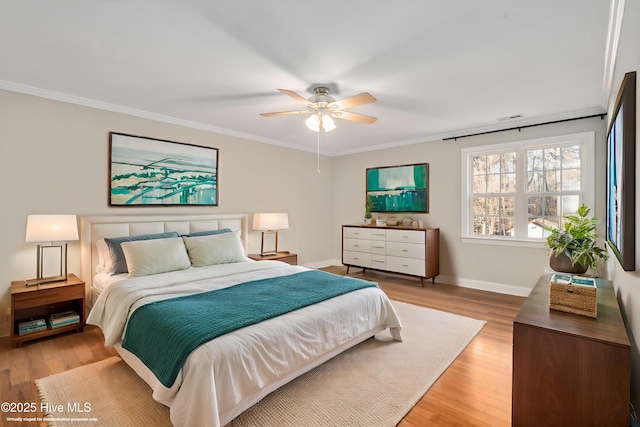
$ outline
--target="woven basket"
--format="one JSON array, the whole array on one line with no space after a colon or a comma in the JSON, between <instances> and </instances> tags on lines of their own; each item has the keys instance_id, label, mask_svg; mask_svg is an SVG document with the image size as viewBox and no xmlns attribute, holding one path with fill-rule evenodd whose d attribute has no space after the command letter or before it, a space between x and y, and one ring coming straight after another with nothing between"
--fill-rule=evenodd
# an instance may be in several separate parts
<instances>
[{"instance_id":1,"label":"woven basket","mask_svg":"<svg viewBox=\"0 0 640 427\"><path fill-rule=\"evenodd\" d=\"M550 281L550 309L576 314L593 318L597 318L597 300L596 296L597 288L594 286L588 286L573 284L567 284Z\"/></svg>"}]
</instances>

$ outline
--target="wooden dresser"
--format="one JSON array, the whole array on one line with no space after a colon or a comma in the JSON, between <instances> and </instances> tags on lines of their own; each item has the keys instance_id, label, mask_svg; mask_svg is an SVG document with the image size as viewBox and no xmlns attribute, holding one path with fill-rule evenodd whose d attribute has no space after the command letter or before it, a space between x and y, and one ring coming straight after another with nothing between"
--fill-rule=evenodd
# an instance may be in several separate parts
<instances>
[{"instance_id":1,"label":"wooden dresser","mask_svg":"<svg viewBox=\"0 0 640 427\"><path fill-rule=\"evenodd\" d=\"M364 225L343 225L342 238L342 263L346 266L385 271L419 277L423 286L423 280L430 278L434 281L439 272L439 228L420 228Z\"/></svg>"},{"instance_id":2,"label":"wooden dresser","mask_svg":"<svg viewBox=\"0 0 640 427\"><path fill-rule=\"evenodd\" d=\"M597 315L596 319L549 309L549 274L545 274L539 280L514 320L513 351L512 424L515 427L530 426L629 426L630 374L630 344L611 281L597 279Z\"/></svg>"}]
</instances>

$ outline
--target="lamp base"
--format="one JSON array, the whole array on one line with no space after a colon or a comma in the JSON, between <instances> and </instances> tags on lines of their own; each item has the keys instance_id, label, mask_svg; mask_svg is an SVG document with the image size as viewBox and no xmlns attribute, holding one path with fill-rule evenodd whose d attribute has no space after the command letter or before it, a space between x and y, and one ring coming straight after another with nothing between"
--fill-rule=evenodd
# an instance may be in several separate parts
<instances>
[{"instance_id":1,"label":"lamp base","mask_svg":"<svg viewBox=\"0 0 640 427\"><path fill-rule=\"evenodd\" d=\"M42 278L38 278L26 280L25 283L26 286L35 286L37 285L49 283L61 281L66 281L68 278L66 274L62 275Z\"/></svg>"}]
</instances>

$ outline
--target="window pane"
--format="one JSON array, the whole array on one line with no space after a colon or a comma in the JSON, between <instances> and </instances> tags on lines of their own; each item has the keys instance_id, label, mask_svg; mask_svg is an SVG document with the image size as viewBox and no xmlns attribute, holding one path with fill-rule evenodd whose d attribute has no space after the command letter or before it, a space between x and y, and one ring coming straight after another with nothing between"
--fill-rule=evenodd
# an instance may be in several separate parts
<instances>
[{"instance_id":1,"label":"window pane","mask_svg":"<svg viewBox=\"0 0 640 427\"><path fill-rule=\"evenodd\" d=\"M499 235L506 236L513 236L515 235L514 224L514 219L512 218L502 218L499 223Z\"/></svg>"},{"instance_id":2,"label":"window pane","mask_svg":"<svg viewBox=\"0 0 640 427\"><path fill-rule=\"evenodd\" d=\"M502 181L501 192L504 193L511 193L516 191L516 174L514 173L506 173L502 175Z\"/></svg>"},{"instance_id":3,"label":"window pane","mask_svg":"<svg viewBox=\"0 0 640 427\"><path fill-rule=\"evenodd\" d=\"M473 193L475 194L482 193L486 193L486 175L474 175L473 180Z\"/></svg>"},{"instance_id":4,"label":"window pane","mask_svg":"<svg viewBox=\"0 0 640 427\"><path fill-rule=\"evenodd\" d=\"M528 224L527 237L532 238L542 238L544 230L543 225L544 222L542 218L537 218L533 217L529 219Z\"/></svg>"},{"instance_id":5,"label":"window pane","mask_svg":"<svg viewBox=\"0 0 640 427\"><path fill-rule=\"evenodd\" d=\"M481 174L485 174L486 172L486 156L474 156L472 160L473 168L473 174L476 175Z\"/></svg>"},{"instance_id":6,"label":"window pane","mask_svg":"<svg viewBox=\"0 0 640 427\"><path fill-rule=\"evenodd\" d=\"M580 204L580 197L577 195L566 195L562 197L563 208L562 212L562 216L570 215L577 213L578 208Z\"/></svg>"},{"instance_id":7,"label":"window pane","mask_svg":"<svg viewBox=\"0 0 640 427\"><path fill-rule=\"evenodd\" d=\"M473 210L474 216L478 216L486 214L485 213L485 209L486 201L484 197L474 197L473 200Z\"/></svg>"},{"instance_id":8,"label":"window pane","mask_svg":"<svg viewBox=\"0 0 640 427\"><path fill-rule=\"evenodd\" d=\"M491 174L486 176L487 178L487 193L499 193L501 188L500 183L500 174Z\"/></svg>"},{"instance_id":9,"label":"window pane","mask_svg":"<svg viewBox=\"0 0 640 427\"><path fill-rule=\"evenodd\" d=\"M479 235L485 235L489 234L487 231L486 223L485 218L484 216L474 216L474 234Z\"/></svg>"},{"instance_id":10,"label":"window pane","mask_svg":"<svg viewBox=\"0 0 640 427\"><path fill-rule=\"evenodd\" d=\"M499 173L500 171L500 165L501 155L499 154L492 154L487 156L487 172L490 173Z\"/></svg>"},{"instance_id":11,"label":"window pane","mask_svg":"<svg viewBox=\"0 0 640 427\"><path fill-rule=\"evenodd\" d=\"M543 211L542 202L542 198L539 196L532 196L528 198L528 204L527 202L528 209L528 213L529 217L532 217L541 216Z\"/></svg>"},{"instance_id":12,"label":"window pane","mask_svg":"<svg viewBox=\"0 0 640 427\"><path fill-rule=\"evenodd\" d=\"M502 156L502 171L503 173L514 172L516 171L516 153L511 152L513 153L504 153Z\"/></svg>"},{"instance_id":13,"label":"window pane","mask_svg":"<svg viewBox=\"0 0 640 427\"><path fill-rule=\"evenodd\" d=\"M565 191L580 190L581 183L580 180L580 169L569 169L562 171L562 190Z\"/></svg>"},{"instance_id":14,"label":"window pane","mask_svg":"<svg viewBox=\"0 0 640 427\"><path fill-rule=\"evenodd\" d=\"M502 197L501 200L501 214L503 215L514 216L515 214L515 198L513 197Z\"/></svg>"},{"instance_id":15,"label":"window pane","mask_svg":"<svg viewBox=\"0 0 640 427\"><path fill-rule=\"evenodd\" d=\"M527 179L527 192L543 192L543 172L529 172Z\"/></svg>"},{"instance_id":16,"label":"window pane","mask_svg":"<svg viewBox=\"0 0 640 427\"><path fill-rule=\"evenodd\" d=\"M542 170L543 168L543 150L528 150L527 153L527 171Z\"/></svg>"},{"instance_id":17,"label":"window pane","mask_svg":"<svg viewBox=\"0 0 640 427\"><path fill-rule=\"evenodd\" d=\"M489 215L496 215L500 213L500 197L487 197L486 200L486 213Z\"/></svg>"},{"instance_id":18,"label":"window pane","mask_svg":"<svg viewBox=\"0 0 640 427\"><path fill-rule=\"evenodd\" d=\"M544 199L543 215L548 217L550 216L555 217L559 216L559 211L558 207L559 197L557 196L545 196Z\"/></svg>"},{"instance_id":19,"label":"window pane","mask_svg":"<svg viewBox=\"0 0 640 427\"><path fill-rule=\"evenodd\" d=\"M544 169L548 170L553 169L558 169L561 167L560 156L561 151L560 148L549 148L544 150Z\"/></svg>"},{"instance_id":20,"label":"window pane","mask_svg":"<svg viewBox=\"0 0 640 427\"><path fill-rule=\"evenodd\" d=\"M551 192L555 192L560 191L560 175L561 177L560 171L556 170L546 171L544 173L545 179L545 183L543 189L543 191Z\"/></svg>"},{"instance_id":21,"label":"window pane","mask_svg":"<svg viewBox=\"0 0 640 427\"><path fill-rule=\"evenodd\" d=\"M567 147L563 147L562 152L562 162L563 168L579 168L581 165L580 146L578 145Z\"/></svg>"}]
</instances>

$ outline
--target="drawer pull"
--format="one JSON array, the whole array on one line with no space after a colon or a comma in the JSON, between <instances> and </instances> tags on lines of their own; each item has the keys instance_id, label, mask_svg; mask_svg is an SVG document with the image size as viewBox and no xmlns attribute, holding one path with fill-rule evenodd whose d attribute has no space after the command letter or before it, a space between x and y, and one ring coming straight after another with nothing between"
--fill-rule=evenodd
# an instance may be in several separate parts
<instances>
[{"instance_id":1,"label":"drawer pull","mask_svg":"<svg viewBox=\"0 0 640 427\"><path fill-rule=\"evenodd\" d=\"M404 267L408 267L409 266L405 264L401 265Z\"/></svg>"},{"instance_id":2,"label":"drawer pull","mask_svg":"<svg viewBox=\"0 0 640 427\"><path fill-rule=\"evenodd\" d=\"M404 249L403 248L402 252L408 252L408 250Z\"/></svg>"},{"instance_id":3,"label":"drawer pull","mask_svg":"<svg viewBox=\"0 0 640 427\"><path fill-rule=\"evenodd\" d=\"M375 260L371 260L374 262L379 263L384 263L384 261Z\"/></svg>"},{"instance_id":4,"label":"drawer pull","mask_svg":"<svg viewBox=\"0 0 640 427\"><path fill-rule=\"evenodd\" d=\"M382 249L385 247L383 246L371 246L374 248L378 249Z\"/></svg>"},{"instance_id":5,"label":"drawer pull","mask_svg":"<svg viewBox=\"0 0 640 427\"><path fill-rule=\"evenodd\" d=\"M358 244L354 244L354 247L359 247L359 245Z\"/></svg>"}]
</instances>

